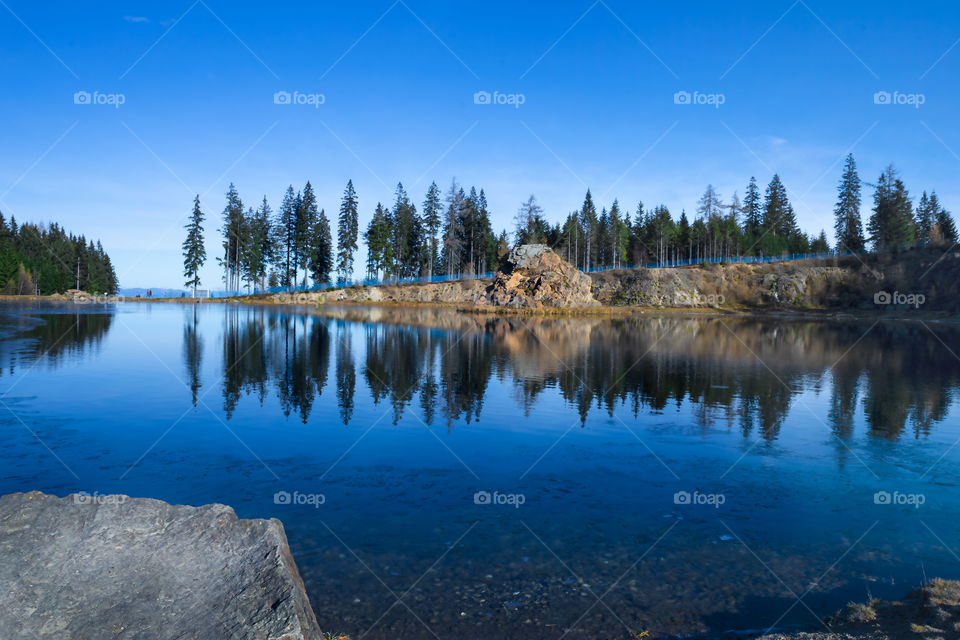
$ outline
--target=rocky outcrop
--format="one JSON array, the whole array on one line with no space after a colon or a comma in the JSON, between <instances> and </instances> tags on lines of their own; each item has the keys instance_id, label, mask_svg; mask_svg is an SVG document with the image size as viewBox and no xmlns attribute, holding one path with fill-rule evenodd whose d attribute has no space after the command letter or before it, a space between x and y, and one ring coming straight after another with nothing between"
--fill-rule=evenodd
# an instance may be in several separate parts
<instances>
[{"instance_id":1,"label":"rocky outcrop","mask_svg":"<svg viewBox=\"0 0 960 640\"><path fill-rule=\"evenodd\" d=\"M592 282L589 276L574 267L545 245L522 245L513 249L504 261L496 274L493 282L476 302L477 306L490 306L517 309L560 308L579 308L600 306L590 291Z\"/></svg>"},{"instance_id":2,"label":"rocky outcrop","mask_svg":"<svg viewBox=\"0 0 960 640\"><path fill-rule=\"evenodd\" d=\"M124 496L72 495L62 498L33 491L0 497L0 635L6 640L61 638L80 640L120 637L144 640L180 638L229 638L239 640L319 640L321 636L279 520L239 520L231 508L220 504L192 507Z\"/></svg>"}]
</instances>

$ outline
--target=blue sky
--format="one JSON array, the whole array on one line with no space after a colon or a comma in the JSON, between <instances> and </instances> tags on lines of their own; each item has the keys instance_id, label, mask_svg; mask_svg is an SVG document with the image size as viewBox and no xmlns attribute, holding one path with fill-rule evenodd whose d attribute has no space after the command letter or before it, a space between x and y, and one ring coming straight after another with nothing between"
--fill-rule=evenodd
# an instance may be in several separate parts
<instances>
[{"instance_id":1,"label":"blue sky","mask_svg":"<svg viewBox=\"0 0 960 640\"><path fill-rule=\"evenodd\" d=\"M960 103L960 6L951 2L827 2L822 0L743 2L462 2L414 0L366 2L256 3L222 1L41 3L3 0L0 4L2 151L0 155L0 210L21 220L60 222L71 230L101 239L115 262L122 286L180 287L182 226L197 192L208 215L208 266L202 275L206 286L218 287L216 228L228 184L235 181L246 204L256 204L265 193L275 208L286 186L311 180L328 214L335 214L346 179L352 178L359 194L364 227L378 201L389 202L399 180L419 203L432 179L445 189L452 178L486 189L496 228L510 227L520 202L533 192L553 221L579 206L588 185L604 206L616 197L632 212L638 200L689 212L709 182L727 199L755 174L763 185L778 171L790 191L802 229L829 229L842 157L852 149L865 180L873 180L890 161L900 169L913 196L935 187L948 209L960 213L960 126L956 117ZM323 96L323 104L274 104L276 91ZM523 104L474 104L477 91L522 96ZM674 95L682 90L709 104L677 104ZM74 104L78 90L106 104ZM905 104L875 104L880 90Z\"/></svg>"}]
</instances>

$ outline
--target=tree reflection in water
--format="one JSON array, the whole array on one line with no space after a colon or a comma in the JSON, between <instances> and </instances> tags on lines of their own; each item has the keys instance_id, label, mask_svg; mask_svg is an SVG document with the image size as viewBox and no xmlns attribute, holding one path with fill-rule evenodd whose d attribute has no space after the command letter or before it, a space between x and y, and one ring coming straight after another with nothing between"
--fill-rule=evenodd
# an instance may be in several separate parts
<instances>
[{"instance_id":1,"label":"tree reflection in water","mask_svg":"<svg viewBox=\"0 0 960 640\"><path fill-rule=\"evenodd\" d=\"M798 395L829 388L829 412L821 418L841 437L850 437L858 407L862 408L872 436L896 440L906 431L919 439L945 418L958 373L958 363L945 345L958 344L958 333L951 327L936 327L937 337L921 323L877 323L712 317L643 316L567 319L463 314L441 309L334 308L312 313L233 305L224 310L222 395L228 418L243 395L263 399L272 389L286 414L296 413L305 424L325 389L333 355L334 392L343 424L350 425L357 391L357 369L374 404L389 403L394 424L410 411L430 426L440 420L448 427L480 417L491 378L511 382L520 408L528 413L547 389L555 388L584 424L590 412L627 408L636 416L690 403L699 426L721 423L737 425L745 437L757 431L764 439L775 440L791 407L805 401ZM196 318L188 312L184 332L184 360L194 394L201 384L198 372L203 342L196 330ZM58 335L49 326L42 335Z\"/></svg>"}]
</instances>

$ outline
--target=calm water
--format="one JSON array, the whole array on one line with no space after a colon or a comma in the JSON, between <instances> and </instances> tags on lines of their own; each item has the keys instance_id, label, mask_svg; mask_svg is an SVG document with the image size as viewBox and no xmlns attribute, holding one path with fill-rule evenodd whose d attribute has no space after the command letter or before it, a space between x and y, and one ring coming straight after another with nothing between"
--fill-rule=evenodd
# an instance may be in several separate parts
<instances>
[{"instance_id":1,"label":"calm water","mask_svg":"<svg viewBox=\"0 0 960 640\"><path fill-rule=\"evenodd\" d=\"M645 628L657 636L723 633L728 630L809 627L853 599L902 596L927 576L960 577L960 503L957 499L960 440L960 328L936 323L831 322L642 316L618 320L479 317L437 310L355 309L302 310L213 305L142 304L0 306L1 491L120 493L188 504L227 503L242 517L281 518L322 627L355 638L627 638Z\"/></svg>"}]
</instances>

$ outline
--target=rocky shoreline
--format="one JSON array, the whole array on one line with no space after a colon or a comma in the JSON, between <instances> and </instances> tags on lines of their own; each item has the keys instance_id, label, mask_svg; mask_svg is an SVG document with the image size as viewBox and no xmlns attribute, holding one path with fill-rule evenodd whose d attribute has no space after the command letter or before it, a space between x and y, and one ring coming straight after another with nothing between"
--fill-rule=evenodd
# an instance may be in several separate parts
<instances>
[{"instance_id":1,"label":"rocky shoreline","mask_svg":"<svg viewBox=\"0 0 960 640\"><path fill-rule=\"evenodd\" d=\"M177 638L229 638L239 640L321 640L322 636L279 520L239 520L231 507L216 504L194 507L120 495L71 495L61 498L39 492L9 494L0 498L0 636L7 640L32 640L45 637L91 640L120 636L147 640Z\"/></svg>"},{"instance_id":2,"label":"rocky shoreline","mask_svg":"<svg viewBox=\"0 0 960 640\"><path fill-rule=\"evenodd\" d=\"M917 249L897 254L876 254L774 263L730 264L716 263L670 268L613 270L589 274L579 271L545 245L522 245L506 255L493 279L465 279L448 282L344 287L324 291L247 295L206 300L202 303L233 303L312 306L344 304L420 306L443 306L475 312L554 314L616 314L655 311L734 313L850 314L913 317L956 316L960 311L960 251ZM0 295L0 300L57 300L76 303L120 301L198 303L192 298L106 298L73 291L65 295L41 297Z\"/></svg>"},{"instance_id":3,"label":"rocky shoreline","mask_svg":"<svg viewBox=\"0 0 960 640\"><path fill-rule=\"evenodd\" d=\"M472 311L610 313L642 311L803 312L898 314L952 314L960 313L960 252L911 251L900 254L852 256L819 260L749 264L708 264L674 268L615 270L589 274L582 273L543 245L528 245L517 248L507 256L493 280L463 280L445 283L384 285L365 287L351 287L311 293L284 293L231 299L244 302L275 304L357 304L444 305Z\"/></svg>"}]
</instances>

